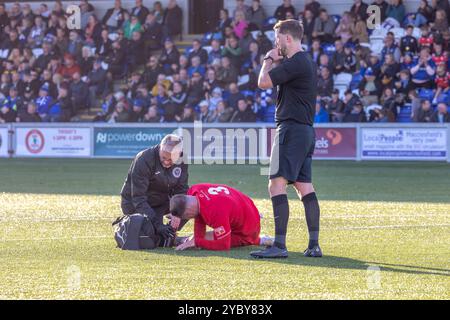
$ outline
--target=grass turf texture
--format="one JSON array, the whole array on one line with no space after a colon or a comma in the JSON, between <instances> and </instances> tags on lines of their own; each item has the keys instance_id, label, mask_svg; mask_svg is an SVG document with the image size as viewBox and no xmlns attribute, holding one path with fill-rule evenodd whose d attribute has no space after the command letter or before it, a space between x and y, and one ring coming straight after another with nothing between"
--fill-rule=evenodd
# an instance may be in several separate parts
<instances>
[{"instance_id":1,"label":"grass turf texture","mask_svg":"<svg viewBox=\"0 0 450 320\"><path fill-rule=\"evenodd\" d=\"M18 160L2 159L0 165L0 298L65 299L246 299L449 299L450 187L450 165L441 163L315 162L314 177L322 211L321 226L321 244L325 257L321 259L305 259L301 254L307 243L307 233L302 205L291 190L290 196L291 216L288 235L289 259L280 261L252 260L248 255L253 248L242 248L226 252L188 251L180 253L164 249L147 252L128 252L115 249L110 222L120 214L118 194L131 161L117 160ZM258 166L190 166L190 183L209 182L226 183L251 195L265 217L262 224L262 233L273 234L274 229L266 177L260 176ZM371 267L379 268L379 273L367 268ZM192 231L192 223L185 230Z\"/></svg>"}]
</instances>

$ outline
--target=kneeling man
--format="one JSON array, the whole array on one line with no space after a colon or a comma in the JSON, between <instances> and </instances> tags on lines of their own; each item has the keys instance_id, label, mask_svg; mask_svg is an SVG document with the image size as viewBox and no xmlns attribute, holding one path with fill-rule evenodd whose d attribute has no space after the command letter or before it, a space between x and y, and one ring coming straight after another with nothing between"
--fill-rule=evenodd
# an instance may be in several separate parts
<instances>
[{"instance_id":1,"label":"kneeling man","mask_svg":"<svg viewBox=\"0 0 450 320\"><path fill-rule=\"evenodd\" d=\"M260 237L260 215L258 210L250 197L235 189L226 185L210 184L199 184L193 186L188 190L187 195L176 195L171 198L170 205L170 210L172 215L181 219L195 219L194 234L193 238L178 246L176 250L183 250L194 247L210 250L228 250L233 247L256 245L269 245L272 239L265 237ZM213 232L206 232L206 226L212 227Z\"/></svg>"}]
</instances>

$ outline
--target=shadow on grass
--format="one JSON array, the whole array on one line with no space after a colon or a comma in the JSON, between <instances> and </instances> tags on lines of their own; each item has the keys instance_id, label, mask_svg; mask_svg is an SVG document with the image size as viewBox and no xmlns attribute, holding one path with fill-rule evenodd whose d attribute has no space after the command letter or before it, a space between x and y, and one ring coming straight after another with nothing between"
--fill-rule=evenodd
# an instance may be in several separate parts
<instances>
[{"instance_id":1,"label":"shadow on grass","mask_svg":"<svg viewBox=\"0 0 450 320\"><path fill-rule=\"evenodd\" d=\"M259 263L273 263L283 265L292 265L312 267L357 270L366 270L370 267L379 267L381 271L386 272L404 273L409 274L446 276L450 276L450 269L431 268L425 267L404 265L400 264L390 264L381 262L365 261L345 257L331 256L326 255L321 258L310 258L304 257L302 252L289 252L289 258L285 259L255 259L249 256L250 252L258 249L258 247L246 247L244 248L237 248L228 252L224 252L200 250L196 250L176 251L168 249L158 249L147 252L161 255L200 258L205 257L219 257L227 259L232 259L252 261Z\"/></svg>"}]
</instances>

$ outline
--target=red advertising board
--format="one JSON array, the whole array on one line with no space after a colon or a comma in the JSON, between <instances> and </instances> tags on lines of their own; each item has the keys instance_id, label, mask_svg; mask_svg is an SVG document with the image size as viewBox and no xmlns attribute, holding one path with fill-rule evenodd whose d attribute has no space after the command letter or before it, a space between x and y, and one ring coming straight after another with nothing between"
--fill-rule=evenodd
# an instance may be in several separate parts
<instances>
[{"instance_id":1,"label":"red advertising board","mask_svg":"<svg viewBox=\"0 0 450 320\"><path fill-rule=\"evenodd\" d=\"M357 154L356 143L356 128L316 128L316 146L314 156L317 159L356 159ZM269 140L268 147L271 147L277 129L271 129L269 132ZM268 152L270 155L270 150Z\"/></svg>"}]
</instances>

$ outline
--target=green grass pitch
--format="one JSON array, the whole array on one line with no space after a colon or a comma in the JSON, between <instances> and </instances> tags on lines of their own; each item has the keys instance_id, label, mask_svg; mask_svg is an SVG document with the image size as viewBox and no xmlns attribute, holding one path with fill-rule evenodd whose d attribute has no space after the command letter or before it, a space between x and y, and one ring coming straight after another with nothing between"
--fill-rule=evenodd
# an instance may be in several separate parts
<instances>
[{"instance_id":1,"label":"green grass pitch","mask_svg":"<svg viewBox=\"0 0 450 320\"><path fill-rule=\"evenodd\" d=\"M242 248L223 253L193 250L180 253L163 249L150 252L127 252L116 249L112 235L111 220L120 215L119 192L130 162L122 160L38 160L2 159L0 165L0 299L374 299L450 299L450 165L442 163L314 162L314 179L322 211L321 226L321 245L325 255L322 259L303 258L302 252L308 241L302 204L290 190L291 214L288 237L289 259L281 261L251 260L248 255L253 248ZM213 182L229 184L251 195L265 217L262 224L262 233L273 234L274 228L270 203L267 192L267 178L259 175L260 168L256 166L190 166L190 183ZM191 223L183 233L193 230Z\"/></svg>"}]
</instances>

